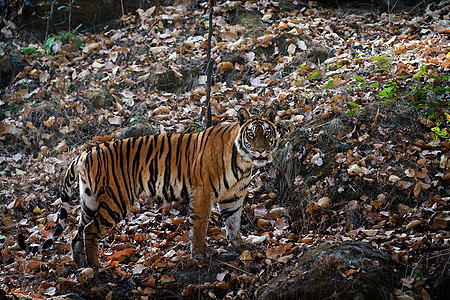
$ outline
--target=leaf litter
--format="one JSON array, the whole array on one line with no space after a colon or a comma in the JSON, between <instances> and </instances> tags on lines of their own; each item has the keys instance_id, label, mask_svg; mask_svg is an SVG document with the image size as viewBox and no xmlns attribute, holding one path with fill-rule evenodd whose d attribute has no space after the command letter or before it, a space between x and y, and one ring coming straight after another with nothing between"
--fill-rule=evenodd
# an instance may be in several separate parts
<instances>
[{"instance_id":1,"label":"leaf litter","mask_svg":"<svg viewBox=\"0 0 450 300\"><path fill-rule=\"evenodd\" d=\"M189 255L189 229L186 221L187 203L172 203L164 207L141 198L123 224L109 231L102 240L100 255L104 266L96 274L92 269L76 270L70 254L70 240L75 229L78 206L74 201L65 235L58 240L52 249L33 254L23 253L16 243L17 233L26 231L29 243L41 244L52 232L58 207L57 194L65 169L77 153L98 143L119 137L125 128L141 123L149 125L156 132L187 132L201 129L205 108L205 68L207 29L204 14L206 3L202 2L199 9L180 6L156 7L122 16L122 27L97 34L78 35L81 45L74 39L65 44L57 43L52 47L53 55L46 55L45 45L35 42L14 41L16 46L6 45L0 55L14 55L26 66L2 93L0 131L1 150L0 161L1 288L12 293L21 293L40 298L76 292L85 297L138 298L156 295L233 299L255 298L258 288L283 272L284 267L295 264L304 251L325 242L366 241L389 253L404 275L393 294L394 299L428 299L438 291L433 281L443 274L439 264L448 263L449 236L448 231L449 214L450 144L448 139L433 136L420 112L397 95L418 85L415 80L425 66L427 73L442 76L450 72L448 2L432 3L423 12L415 14L405 12L352 14L318 7L299 7L285 11L278 2L222 2L216 9L212 56L215 68L212 107L215 122L233 119L236 105L251 107L274 106L278 112L279 129L286 147L277 163L301 162L298 169L284 174L276 163L269 170L256 170L245 205L242 228L243 237L257 246L229 262L196 260ZM220 213L214 208L206 241L216 253L223 255L229 252ZM283 194L281 184L285 184L298 198L289 198ZM342 276L355 276L359 270L349 269ZM284 175L287 182L272 183Z\"/></svg>"}]
</instances>

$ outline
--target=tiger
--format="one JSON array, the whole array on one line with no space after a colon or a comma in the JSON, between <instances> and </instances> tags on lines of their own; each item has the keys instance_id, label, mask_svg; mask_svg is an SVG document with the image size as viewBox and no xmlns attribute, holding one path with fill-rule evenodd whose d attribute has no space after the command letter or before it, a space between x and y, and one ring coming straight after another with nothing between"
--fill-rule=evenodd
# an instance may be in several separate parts
<instances>
[{"instance_id":1,"label":"tiger","mask_svg":"<svg viewBox=\"0 0 450 300\"><path fill-rule=\"evenodd\" d=\"M80 268L88 267L97 268L101 266L98 258L99 240L104 233L124 219L140 195L145 193L155 200L164 201L188 200L190 204L188 221L191 226L189 237L191 255L200 256L211 251L206 244L206 236L213 202L218 204L220 213L225 223L227 239L234 249L241 251L249 246L242 238L240 232L241 215L244 199L251 181L253 167L263 167L271 162L273 153L279 143L275 123L276 111L272 108L266 109L261 117L251 117L246 108L239 108L237 115L238 121L226 124L222 123L201 132L148 135L103 143L81 153L71 162L65 176L61 193L61 205L58 222L52 236L42 244L43 249L50 247L58 235L63 232L68 213L70 197L78 179L81 207L79 222L75 236L71 243L73 261ZM24 234L19 234L18 243L21 248L35 252L39 246L27 246Z\"/></svg>"}]
</instances>

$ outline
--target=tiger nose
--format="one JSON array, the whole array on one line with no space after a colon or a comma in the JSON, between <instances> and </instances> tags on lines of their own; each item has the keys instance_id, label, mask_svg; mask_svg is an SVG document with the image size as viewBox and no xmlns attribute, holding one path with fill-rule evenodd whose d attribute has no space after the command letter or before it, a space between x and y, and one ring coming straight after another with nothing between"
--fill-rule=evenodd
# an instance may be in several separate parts
<instances>
[{"instance_id":1,"label":"tiger nose","mask_svg":"<svg viewBox=\"0 0 450 300\"><path fill-rule=\"evenodd\" d=\"M265 150L265 148L256 148L255 150L260 153L264 152Z\"/></svg>"}]
</instances>

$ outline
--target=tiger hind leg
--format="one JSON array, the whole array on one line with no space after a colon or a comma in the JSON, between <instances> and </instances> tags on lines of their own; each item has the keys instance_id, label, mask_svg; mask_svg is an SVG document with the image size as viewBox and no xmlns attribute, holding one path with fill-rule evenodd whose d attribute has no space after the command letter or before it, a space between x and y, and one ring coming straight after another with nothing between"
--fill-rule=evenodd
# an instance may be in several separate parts
<instances>
[{"instance_id":1,"label":"tiger hind leg","mask_svg":"<svg viewBox=\"0 0 450 300\"><path fill-rule=\"evenodd\" d=\"M112 199L105 194L104 196L99 198L98 208L94 218L89 224L87 224L84 230L84 236L86 255L89 267L97 268L101 266L98 257L99 243L98 241L105 232L122 220L122 216L126 215L127 207L117 207ZM123 214L119 213L124 210Z\"/></svg>"},{"instance_id":2,"label":"tiger hind leg","mask_svg":"<svg viewBox=\"0 0 450 300\"><path fill-rule=\"evenodd\" d=\"M80 185L81 212L80 219L77 232L75 236L72 241L72 251L73 259L77 266L84 268L89 266L86 249L86 241L85 234L86 226L92 222L96 215L97 211L97 199L93 194L91 188L87 182L83 177L81 177L79 187Z\"/></svg>"},{"instance_id":3,"label":"tiger hind leg","mask_svg":"<svg viewBox=\"0 0 450 300\"><path fill-rule=\"evenodd\" d=\"M77 267L84 268L88 267L87 259L86 254L85 248L84 233L84 227L79 225L76 235L72 241L72 251L73 259L77 266Z\"/></svg>"}]
</instances>

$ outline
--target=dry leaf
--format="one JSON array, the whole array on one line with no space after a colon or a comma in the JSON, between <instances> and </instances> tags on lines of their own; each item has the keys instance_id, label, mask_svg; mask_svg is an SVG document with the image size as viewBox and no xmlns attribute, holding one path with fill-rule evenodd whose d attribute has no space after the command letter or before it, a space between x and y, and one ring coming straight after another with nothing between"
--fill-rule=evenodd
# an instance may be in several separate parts
<instances>
[{"instance_id":1,"label":"dry leaf","mask_svg":"<svg viewBox=\"0 0 450 300\"><path fill-rule=\"evenodd\" d=\"M324 209L328 208L329 204L331 203L331 199L328 197L323 197L318 200L318 204L320 207Z\"/></svg>"},{"instance_id":2,"label":"dry leaf","mask_svg":"<svg viewBox=\"0 0 450 300\"><path fill-rule=\"evenodd\" d=\"M411 222L407 224L406 229L414 228L418 226L424 222L420 220L415 220L411 221Z\"/></svg>"},{"instance_id":3,"label":"dry leaf","mask_svg":"<svg viewBox=\"0 0 450 300\"><path fill-rule=\"evenodd\" d=\"M68 150L68 146L66 141L65 140L61 140L58 144L54 149L56 152L60 153L64 152Z\"/></svg>"}]
</instances>

